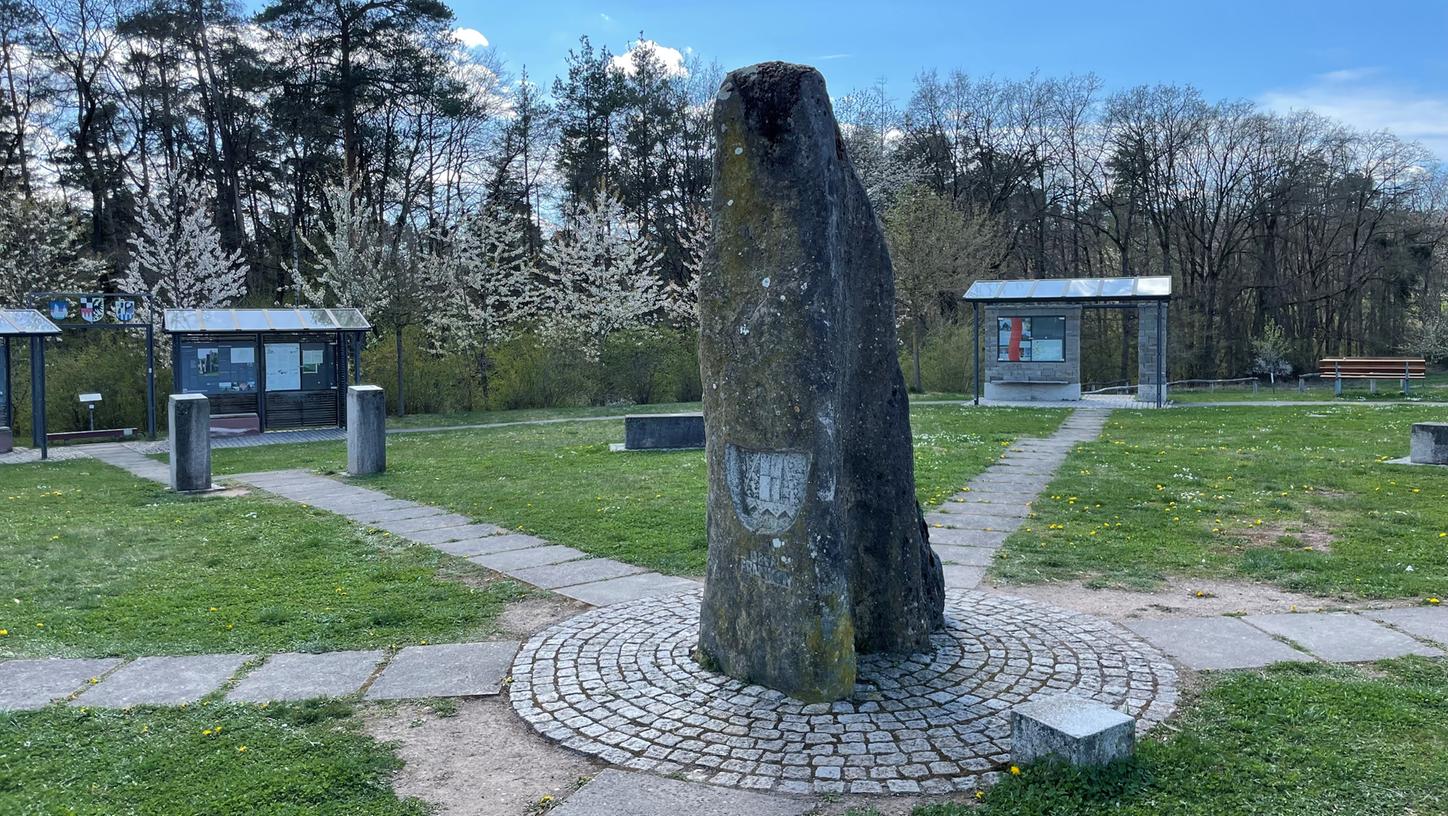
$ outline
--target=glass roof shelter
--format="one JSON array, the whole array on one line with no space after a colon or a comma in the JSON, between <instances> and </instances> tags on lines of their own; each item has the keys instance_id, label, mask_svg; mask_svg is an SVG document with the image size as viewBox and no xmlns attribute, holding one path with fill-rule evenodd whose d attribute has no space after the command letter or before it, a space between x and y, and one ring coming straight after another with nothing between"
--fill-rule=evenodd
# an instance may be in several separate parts
<instances>
[{"instance_id":1,"label":"glass roof shelter","mask_svg":"<svg viewBox=\"0 0 1448 816\"><path fill-rule=\"evenodd\" d=\"M345 388L350 357L354 382L360 375L359 359L362 336L372 327L357 308L284 308L278 309L166 309L163 325L173 344L173 393L204 394L211 402L212 429L215 434L239 434L308 427L335 427L345 425Z\"/></svg>"},{"instance_id":2,"label":"glass roof shelter","mask_svg":"<svg viewBox=\"0 0 1448 816\"><path fill-rule=\"evenodd\" d=\"M1166 316L1173 285L1170 276L1146 277L1068 278L974 281L963 298L972 304L975 342L974 358L974 403L979 404L982 393L981 360L981 308L997 320L987 344L986 392L1017 394L1039 387L1063 385L1062 372L1073 372L1075 393L1079 396L1079 315L1081 309L1136 309L1140 312L1138 345L1139 371L1137 400L1163 405L1166 397Z\"/></svg>"},{"instance_id":3,"label":"glass roof shelter","mask_svg":"<svg viewBox=\"0 0 1448 816\"><path fill-rule=\"evenodd\" d=\"M44 375L44 342L47 337L61 335L61 329L39 312L32 309L0 309L0 336L3 340L3 356L0 360L3 375L0 379L3 388L4 426L12 429L14 424L14 412L11 370L11 349L13 340L27 338L30 346L31 396L32 406L32 444L41 451L42 458L48 458L48 449L45 424Z\"/></svg>"}]
</instances>

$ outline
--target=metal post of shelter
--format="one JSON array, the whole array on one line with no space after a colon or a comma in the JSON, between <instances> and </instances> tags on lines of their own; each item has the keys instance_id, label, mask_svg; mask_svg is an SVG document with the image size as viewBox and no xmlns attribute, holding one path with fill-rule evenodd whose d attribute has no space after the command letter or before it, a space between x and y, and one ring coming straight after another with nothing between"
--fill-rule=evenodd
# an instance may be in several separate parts
<instances>
[{"instance_id":1,"label":"metal post of shelter","mask_svg":"<svg viewBox=\"0 0 1448 816\"><path fill-rule=\"evenodd\" d=\"M973 346L974 369L973 374L973 405L979 405L981 391L980 374L980 307L979 303L973 303L973 310L974 339Z\"/></svg>"},{"instance_id":2,"label":"metal post of shelter","mask_svg":"<svg viewBox=\"0 0 1448 816\"><path fill-rule=\"evenodd\" d=\"M11 338L7 336L4 340L4 356L5 426L14 429L14 415L13 394L11 370Z\"/></svg>"},{"instance_id":3,"label":"metal post of shelter","mask_svg":"<svg viewBox=\"0 0 1448 816\"><path fill-rule=\"evenodd\" d=\"M44 336L31 336L30 342L31 390L32 416L32 445L40 450L42 459L48 459L48 444L45 407L45 391Z\"/></svg>"},{"instance_id":4,"label":"metal post of shelter","mask_svg":"<svg viewBox=\"0 0 1448 816\"><path fill-rule=\"evenodd\" d=\"M154 316L148 319L146 330L146 378L147 400L147 429L148 439L155 441L157 432L155 373L154 324Z\"/></svg>"}]
</instances>

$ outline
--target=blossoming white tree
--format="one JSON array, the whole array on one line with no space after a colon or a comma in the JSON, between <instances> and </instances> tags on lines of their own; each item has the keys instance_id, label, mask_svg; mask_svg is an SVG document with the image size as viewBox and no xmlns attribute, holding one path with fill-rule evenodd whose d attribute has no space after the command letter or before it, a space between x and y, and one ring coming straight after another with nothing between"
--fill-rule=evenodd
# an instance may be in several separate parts
<instances>
[{"instance_id":1,"label":"blossoming white tree","mask_svg":"<svg viewBox=\"0 0 1448 816\"><path fill-rule=\"evenodd\" d=\"M549 339L575 344L591 362L599 359L609 338L617 332L650 326L667 311L669 297L656 272L659 256L651 251L635 225L629 222L620 203L605 191L601 191L592 202L568 210L565 229L560 230L543 252L550 268L547 274L551 284L543 294L540 331Z\"/></svg>"},{"instance_id":2,"label":"blossoming white tree","mask_svg":"<svg viewBox=\"0 0 1448 816\"><path fill-rule=\"evenodd\" d=\"M540 293L526 252L525 225L518 217L505 213L482 211L464 219L450 235L438 237L439 248L424 261L423 280L433 300L423 319L434 351L469 355L476 360L485 400L488 394L489 346L506 338L525 321L535 315Z\"/></svg>"},{"instance_id":3,"label":"blossoming white tree","mask_svg":"<svg viewBox=\"0 0 1448 816\"><path fill-rule=\"evenodd\" d=\"M28 293L38 291L74 291L92 288L105 265L103 261L87 254L82 249L83 239L77 219L67 213L59 203L36 199L27 199L15 193L0 194L0 305L23 306Z\"/></svg>"},{"instance_id":4,"label":"blossoming white tree","mask_svg":"<svg viewBox=\"0 0 1448 816\"><path fill-rule=\"evenodd\" d=\"M390 301L384 264L387 247L381 229L365 208L359 206L359 197L350 183L327 186L323 194L326 209L330 214L330 222L310 235L303 235L301 240L312 256L312 260L290 270L294 284L305 303L316 306L336 305L358 308L375 324Z\"/></svg>"},{"instance_id":5,"label":"blossoming white tree","mask_svg":"<svg viewBox=\"0 0 1448 816\"><path fill-rule=\"evenodd\" d=\"M686 215L680 237L685 251L684 267L689 277L683 284L671 282L666 288L668 314L677 325L691 329L698 329L698 288L706 253L713 236L710 214L706 208L695 208Z\"/></svg>"},{"instance_id":6,"label":"blossoming white tree","mask_svg":"<svg viewBox=\"0 0 1448 816\"><path fill-rule=\"evenodd\" d=\"M196 308L228 305L245 294L247 270L239 251L227 252L221 244L220 234L213 221L211 203L200 181L178 172L170 172L163 176L153 193L144 200L135 234L130 238L131 257L122 286L128 291L149 293L158 308Z\"/></svg>"}]
</instances>

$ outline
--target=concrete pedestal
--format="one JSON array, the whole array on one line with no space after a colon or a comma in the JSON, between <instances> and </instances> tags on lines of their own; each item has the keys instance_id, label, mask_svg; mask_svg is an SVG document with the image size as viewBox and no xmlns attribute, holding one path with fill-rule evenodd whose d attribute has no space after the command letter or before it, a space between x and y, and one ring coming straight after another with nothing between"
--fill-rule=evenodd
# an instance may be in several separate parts
<instances>
[{"instance_id":1,"label":"concrete pedestal","mask_svg":"<svg viewBox=\"0 0 1448 816\"><path fill-rule=\"evenodd\" d=\"M386 463L385 442L385 415L386 411L385 392L381 387L373 385L349 386L347 394L347 468L349 475L356 476L384 472Z\"/></svg>"},{"instance_id":2,"label":"concrete pedestal","mask_svg":"<svg viewBox=\"0 0 1448 816\"><path fill-rule=\"evenodd\" d=\"M702 413L681 413L677 414L659 414L629 415L625 417L625 450L689 449L705 447L705 426Z\"/></svg>"},{"instance_id":3,"label":"concrete pedestal","mask_svg":"<svg viewBox=\"0 0 1448 816\"><path fill-rule=\"evenodd\" d=\"M8 427L0 426L0 454L9 453L13 450L13 434L12 429Z\"/></svg>"},{"instance_id":4,"label":"concrete pedestal","mask_svg":"<svg viewBox=\"0 0 1448 816\"><path fill-rule=\"evenodd\" d=\"M1015 763L1023 765L1047 758L1055 758L1077 766L1099 766L1133 756L1135 743L1135 719L1101 703L1067 695L1038 698L1011 710L1012 758Z\"/></svg>"},{"instance_id":5,"label":"concrete pedestal","mask_svg":"<svg viewBox=\"0 0 1448 816\"><path fill-rule=\"evenodd\" d=\"M168 417L170 447L169 466L171 489L178 492L193 492L211 489L210 411L208 398L199 394L174 394L169 397Z\"/></svg>"},{"instance_id":6,"label":"concrete pedestal","mask_svg":"<svg viewBox=\"0 0 1448 816\"><path fill-rule=\"evenodd\" d=\"M1416 423L1412 426L1411 437L1410 462L1417 464L1427 464L1448 465L1448 423Z\"/></svg>"}]
</instances>

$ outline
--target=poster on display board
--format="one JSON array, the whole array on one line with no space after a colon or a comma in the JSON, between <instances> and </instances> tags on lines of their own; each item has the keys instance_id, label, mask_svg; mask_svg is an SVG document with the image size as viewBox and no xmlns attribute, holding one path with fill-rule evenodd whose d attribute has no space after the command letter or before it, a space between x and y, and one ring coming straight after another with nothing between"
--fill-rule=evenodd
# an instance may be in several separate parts
<instances>
[{"instance_id":1,"label":"poster on display board","mask_svg":"<svg viewBox=\"0 0 1448 816\"><path fill-rule=\"evenodd\" d=\"M294 391L301 389L301 364L300 343L266 343L265 348L266 374L266 390L271 391Z\"/></svg>"}]
</instances>

